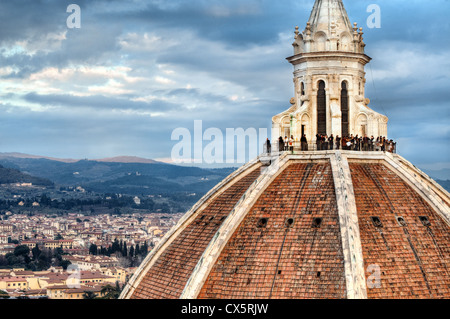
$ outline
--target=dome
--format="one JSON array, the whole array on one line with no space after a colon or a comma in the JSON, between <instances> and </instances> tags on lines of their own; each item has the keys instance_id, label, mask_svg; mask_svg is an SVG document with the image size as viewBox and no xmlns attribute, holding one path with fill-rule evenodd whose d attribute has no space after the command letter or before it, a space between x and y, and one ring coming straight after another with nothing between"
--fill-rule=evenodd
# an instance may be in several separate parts
<instances>
[{"instance_id":1,"label":"dome","mask_svg":"<svg viewBox=\"0 0 450 319\"><path fill-rule=\"evenodd\" d=\"M203 197L164 238L145 260L125 288L121 297L133 299L183 298L192 299L321 299L436 298L450 298L450 194L425 174L397 154L378 152L335 151L283 153L279 156L262 156L237 170Z\"/></svg>"},{"instance_id":2,"label":"dome","mask_svg":"<svg viewBox=\"0 0 450 319\"><path fill-rule=\"evenodd\" d=\"M295 97L290 108L272 119L272 147L270 153L261 156L240 168L215 187L198 202L163 239L147 257L122 292L121 298L138 299L313 299L450 298L450 194L400 155L373 149L369 151L331 150L320 146L320 139L358 136L386 137L388 118L370 109L365 98L364 66L371 60L365 53L361 30L351 26L341 0L316 0L307 28L301 35L296 28L295 56L287 59L294 67ZM345 46L337 31L353 36L355 47ZM292 136L290 150L286 151L277 136ZM315 136L318 142L316 146L309 144Z\"/></svg>"}]
</instances>

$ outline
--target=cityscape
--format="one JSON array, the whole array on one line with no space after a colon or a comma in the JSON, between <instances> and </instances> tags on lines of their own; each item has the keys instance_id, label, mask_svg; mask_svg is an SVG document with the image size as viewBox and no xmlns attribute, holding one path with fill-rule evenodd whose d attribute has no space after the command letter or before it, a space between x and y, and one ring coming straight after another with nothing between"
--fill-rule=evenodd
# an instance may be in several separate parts
<instances>
[{"instance_id":1,"label":"cityscape","mask_svg":"<svg viewBox=\"0 0 450 319\"><path fill-rule=\"evenodd\" d=\"M182 214L136 214L113 216L103 214L94 216L77 213L69 213L63 216L53 216L24 214L14 215L7 211L0 222L0 289L3 293L0 298L15 298L19 299L36 298L67 299L87 299L97 297L116 298L125 284L148 253L177 222Z\"/></svg>"}]
</instances>

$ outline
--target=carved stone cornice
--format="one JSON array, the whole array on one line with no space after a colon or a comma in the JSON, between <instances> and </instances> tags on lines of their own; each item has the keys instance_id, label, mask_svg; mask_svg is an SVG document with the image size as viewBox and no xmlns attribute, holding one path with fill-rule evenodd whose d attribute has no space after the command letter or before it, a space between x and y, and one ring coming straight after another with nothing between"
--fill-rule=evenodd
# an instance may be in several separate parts
<instances>
[{"instance_id":1,"label":"carved stone cornice","mask_svg":"<svg viewBox=\"0 0 450 319\"><path fill-rule=\"evenodd\" d=\"M365 54L349 52L335 51L322 51L320 52L302 53L287 58L287 61L294 65L304 63L310 61L328 61L333 59L342 61L343 60L353 61L358 60L361 64L365 65L372 60L369 56Z\"/></svg>"}]
</instances>

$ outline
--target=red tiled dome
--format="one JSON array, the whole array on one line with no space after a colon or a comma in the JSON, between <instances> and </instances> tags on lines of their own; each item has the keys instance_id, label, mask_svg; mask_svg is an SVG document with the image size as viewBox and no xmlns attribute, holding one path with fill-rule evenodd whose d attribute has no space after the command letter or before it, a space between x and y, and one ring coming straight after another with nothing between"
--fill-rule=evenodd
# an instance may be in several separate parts
<instances>
[{"instance_id":1,"label":"red tiled dome","mask_svg":"<svg viewBox=\"0 0 450 319\"><path fill-rule=\"evenodd\" d=\"M270 166L263 165L270 159L262 158L243 167L207 194L164 239L143 263L122 294L122 298L144 299L149 298L258 298L262 299L345 298L450 298L450 223L449 194L428 177L398 155L379 154L367 156L362 153L333 151L315 153L311 155L285 155L272 161Z\"/></svg>"}]
</instances>

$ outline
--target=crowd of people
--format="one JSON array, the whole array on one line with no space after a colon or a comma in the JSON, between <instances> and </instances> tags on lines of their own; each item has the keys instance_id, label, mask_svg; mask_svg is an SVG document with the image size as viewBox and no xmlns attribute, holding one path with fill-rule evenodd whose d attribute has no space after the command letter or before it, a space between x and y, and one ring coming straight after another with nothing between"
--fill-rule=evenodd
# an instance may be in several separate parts
<instances>
[{"instance_id":1,"label":"crowd of people","mask_svg":"<svg viewBox=\"0 0 450 319\"><path fill-rule=\"evenodd\" d=\"M353 134L349 136L343 137L338 136L334 137L333 134L329 136L318 134L316 136L316 146L314 150L337 150L368 151L381 151L385 152L396 153L396 147L397 143L382 136L376 138L373 136L370 137L366 136L353 136ZM280 135L278 142L278 151L294 151L294 149L297 145L297 141L292 134L289 139L286 135L284 139ZM310 146L305 135L303 135L300 140L300 145L301 151L308 151ZM266 144L268 154L271 152L271 146L270 141L268 138Z\"/></svg>"},{"instance_id":2,"label":"crowd of people","mask_svg":"<svg viewBox=\"0 0 450 319\"><path fill-rule=\"evenodd\" d=\"M359 151L380 151L394 153L396 152L396 145L397 143L382 136L376 138L373 136L369 137L364 135L364 137L356 135L356 136L351 135L342 138L337 135L335 139L332 134L331 136L316 134L316 150L330 150L337 149Z\"/></svg>"}]
</instances>

